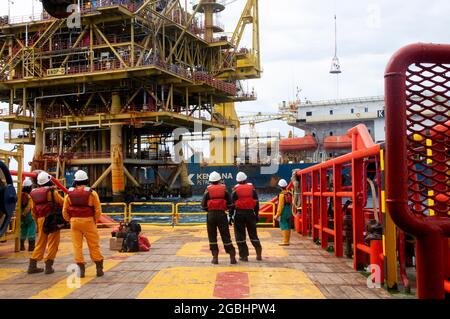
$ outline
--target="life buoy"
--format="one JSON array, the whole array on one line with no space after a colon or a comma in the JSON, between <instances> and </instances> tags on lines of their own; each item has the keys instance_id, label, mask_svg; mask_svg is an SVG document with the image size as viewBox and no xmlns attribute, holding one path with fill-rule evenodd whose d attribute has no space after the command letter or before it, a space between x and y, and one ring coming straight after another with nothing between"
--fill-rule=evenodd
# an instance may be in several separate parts
<instances>
[{"instance_id":1,"label":"life buoy","mask_svg":"<svg viewBox=\"0 0 450 319\"><path fill-rule=\"evenodd\" d=\"M356 113L356 117L360 118L361 114L360 113Z\"/></svg>"}]
</instances>

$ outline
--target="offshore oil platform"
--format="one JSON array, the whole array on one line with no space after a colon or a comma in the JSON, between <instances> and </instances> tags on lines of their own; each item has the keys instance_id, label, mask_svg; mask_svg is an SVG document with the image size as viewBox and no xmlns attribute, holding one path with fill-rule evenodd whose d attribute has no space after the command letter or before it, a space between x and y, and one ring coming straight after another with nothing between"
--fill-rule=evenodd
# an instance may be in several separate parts
<instances>
[{"instance_id":1,"label":"offshore oil platform","mask_svg":"<svg viewBox=\"0 0 450 319\"><path fill-rule=\"evenodd\" d=\"M256 99L255 95L244 91L240 81L259 78L261 74L259 47L258 0L248 0L232 36L227 36L216 15L226 9L224 0L197 0L190 9L187 1L119 0L89 1L68 1L44 1L44 14L28 19L5 17L0 24L0 100L8 104L8 108L0 111L0 120L9 123L9 130L5 137L5 143L36 145L31 170L49 170L58 180L65 181L65 173L81 168L86 170L95 181L93 185L102 197L121 199L126 190L140 187L140 169L152 169L155 173L157 184L171 184L178 177L186 181L187 173L183 162L176 164L166 146L174 130L181 127L193 133L195 127L200 127L200 131L214 128L223 132L213 138L223 139L224 149L213 154L216 163L233 164L235 159L226 159L226 147L237 148L237 141L227 135L227 128L239 128L239 123L233 103ZM246 29L250 29L252 47L244 49L241 45ZM158 172L162 168L172 171L166 181ZM72 12L65 9L72 3L76 4Z\"/></svg>"}]
</instances>

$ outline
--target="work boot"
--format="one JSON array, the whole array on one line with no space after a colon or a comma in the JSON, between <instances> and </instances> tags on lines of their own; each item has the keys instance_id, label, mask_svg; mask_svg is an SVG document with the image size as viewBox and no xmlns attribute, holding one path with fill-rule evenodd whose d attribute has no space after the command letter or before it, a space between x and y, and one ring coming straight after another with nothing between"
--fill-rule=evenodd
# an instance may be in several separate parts
<instances>
[{"instance_id":1,"label":"work boot","mask_svg":"<svg viewBox=\"0 0 450 319\"><path fill-rule=\"evenodd\" d=\"M44 271L45 270L41 268L37 268L37 260L34 259L30 259L29 264L29 266L27 272L28 274L32 274L39 273Z\"/></svg>"},{"instance_id":2,"label":"work boot","mask_svg":"<svg viewBox=\"0 0 450 319\"><path fill-rule=\"evenodd\" d=\"M97 277L100 277L104 275L103 268L103 260L95 262L96 266L96 273Z\"/></svg>"},{"instance_id":3,"label":"work boot","mask_svg":"<svg viewBox=\"0 0 450 319\"><path fill-rule=\"evenodd\" d=\"M217 264L219 263L218 256L218 252L216 253L217 252L213 252L213 257L211 263L213 264Z\"/></svg>"},{"instance_id":4,"label":"work boot","mask_svg":"<svg viewBox=\"0 0 450 319\"><path fill-rule=\"evenodd\" d=\"M85 278L85 264L83 263L77 263L78 266L80 270L80 278Z\"/></svg>"},{"instance_id":5,"label":"work boot","mask_svg":"<svg viewBox=\"0 0 450 319\"><path fill-rule=\"evenodd\" d=\"M256 249L255 247L256 255L256 259L257 261L261 261L262 259L262 247L257 247Z\"/></svg>"},{"instance_id":6,"label":"work boot","mask_svg":"<svg viewBox=\"0 0 450 319\"><path fill-rule=\"evenodd\" d=\"M29 245L28 250L29 252L33 252L35 248L35 240L30 240L28 241Z\"/></svg>"},{"instance_id":7,"label":"work boot","mask_svg":"<svg viewBox=\"0 0 450 319\"><path fill-rule=\"evenodd\" d=\"M55 272L52 266L53 266L54 260L50 260L50 259L45 261L45 274L51 274Z\"/></svg>"},{"instance_id":8,"label":"work boot","mask_svg":"<svg viewBox=\"0 0 450 319\"><path fill-rule=\"evenodd\" d=\"M240 257L239 260L244 262L248 262L248 257Z\"/></svg>"},{"instance_id":9,"label":"work boot","mask_svg":"<svg viewBox=\"0 0 450 319\"><path fill-rule=\"evenodd\" d=\"M25 240L20 240L20 251L25 251Z\"/></svg>"},{"instance_id":10,"label":"work boot","mask_svg":"<svg viewBox=\"0 0 450 319\"><path fill-rule=\"evenodd\" d=\"M232 250L230 254L230 264L237 264L236 255L236 254L235 250Z\"/></svg>"},{"instance_id":11,"label":"work boot","mask_svg":"<svg viewBox=\"0 0 450 319\"><path fill-rule=\"evenodd\" d=\"M283 242L278 245L280 246L289 246L290 244L290 230L284 230L286 231L282 231L283 235Z\"/></svg>"}]
</instances>

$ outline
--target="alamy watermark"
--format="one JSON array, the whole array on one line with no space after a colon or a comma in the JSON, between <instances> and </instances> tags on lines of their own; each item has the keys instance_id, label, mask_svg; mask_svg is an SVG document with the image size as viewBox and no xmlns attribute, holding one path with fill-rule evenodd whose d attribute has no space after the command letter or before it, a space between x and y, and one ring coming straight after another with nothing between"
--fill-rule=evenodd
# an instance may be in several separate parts
<instances>
[{"instance_id":1,"label":"alamy watermark","mask_svg":"<svg viewBox=\"0 0 450 319\"><path fill-rule=\"evenodd\" d=\"M67 277L66 283L66 286L70 289L79 289L81 286L80 269L78 265L76 264L71 264L67 266L66 271L67 272L71 274Z\"/></svg>"},{"instance_id":2,"label":"alamy watermark","mask_svg":"<svg viewBox=\"0 0 450 319\"><path fill-rule=\"evenodd\" d=\"M380 266L376 264L372 264L367 267L367 271L371 273L367 279L367 287L370 289L380 289L381 287L382 271Z\"/></svg>"},{"instance_id":3,"label":"alamy watermark","mask_svg":"<svg viewBox=\"0 0 450 319\"><path fill-rule=\"evenodd\" d=\"M68 6L66 12L71 14L70 15L67 19L67 27L70 29L81 28L81 11L80 7L76 4L73 4Z\"/></svg>"},{"instance_id":4,"label":"alamy watermark","mask_svg":"<svg viewBox=\"0 0 450 319\"><path fill-rule=\"evenodd\" d=\"M380 5L376 3L372 3L367 6L367 11L366 26L371 29L380 29L382 25L381 11L381 7Z\"/></svg>"}]
</instances>

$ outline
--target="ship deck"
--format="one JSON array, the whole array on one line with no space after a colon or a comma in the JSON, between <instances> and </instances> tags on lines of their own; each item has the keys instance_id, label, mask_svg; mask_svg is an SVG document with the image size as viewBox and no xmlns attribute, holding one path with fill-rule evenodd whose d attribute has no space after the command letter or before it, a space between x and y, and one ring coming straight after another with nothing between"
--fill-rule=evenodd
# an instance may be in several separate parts
<instances>
[{"instance_id":1,"label":"ship deck","mask_svg":"<svg viewBox=\"0 0 450 319\"><path fill-rule=\"evenodd\" d=\"M280 247L281 235L279 229L258 229L263 248L263 261L256 261L251 246L249 262L230 266L228 256L221 251L219 265L212 265L205 226L180 227L176 228L152 226L143 226L143 233L151 240L152 246L150 252L128 253L121 253L109 250L110 229L100 229L102 249L105 259L105 277L95 278L95 266L89 261L87 266L86 278L82 279L80 288L72 288L67 285L67 280L70 275L66 270L72 262L72 250L69 230L62 230L60 247L55 264L55 273L50 275L40 274L27 275L26 271L28 264L29 252L14 253L13 241L0 244L0 298L41 299L121 299L130 298L157 299L161 298L188 299L230 298L235 299L247 298L256 299L368 299L393 298L385 289L371 289L367 287L367 279L363 274L355 272L352 267L352 259L337 258L332 254L321 249L310 240L293 233L290 247ZM85 246L85 257L88 262L89 256Z\"/></svg>"}]
</instances>

